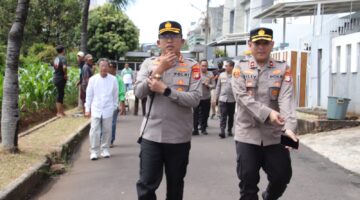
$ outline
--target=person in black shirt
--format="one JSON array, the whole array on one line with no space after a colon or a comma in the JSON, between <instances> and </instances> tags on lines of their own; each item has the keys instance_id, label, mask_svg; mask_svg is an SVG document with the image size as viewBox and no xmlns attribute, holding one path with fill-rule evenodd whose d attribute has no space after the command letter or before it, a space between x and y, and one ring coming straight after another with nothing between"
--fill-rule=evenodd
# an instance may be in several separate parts
<instances>
[{"instance_id":1,"label":"person in black shirt","mask_svg":"<svg viewBox=\"0 0 360 200\"><path fill-rule=\"evenodd\" d=\"M65 86L66 86L67 76L67 62L65 56L65 49L62 45L58 45L56 48L58 55L54 60L53 66L54 68L54 74L53 81L56 87L57 91L56 106L57 112L57 116L61 117L65 116L63 103Z\"/></svg>"}]
</instances>

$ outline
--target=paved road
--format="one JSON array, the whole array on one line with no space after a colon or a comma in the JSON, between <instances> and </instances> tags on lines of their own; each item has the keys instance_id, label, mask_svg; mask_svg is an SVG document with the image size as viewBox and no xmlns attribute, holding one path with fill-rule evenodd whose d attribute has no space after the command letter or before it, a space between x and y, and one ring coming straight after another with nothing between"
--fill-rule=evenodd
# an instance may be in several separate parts
<instances>
[{"instance_id":1,"label":"paved road","mask_svg":"<svg viewBox=\"0 0 360 200\"><path fill-rule=\"evenodd\" d=\"M135 184L138 178L139 146L136 142L141 117L127 116L120 118L118 126L118 136L116 145L111 151L112 157L108 159L102 159L95 161L89 161L88 145L89 141L85 140L80 149L74 156L72 165L67 173L54 179L38 194L31 200L96 200L100 199L109 200L133 200L137 199ZM235 147L233 138L219 139L217 135L218 120L209 120L209 136L198 136L193 138L187 175L185 181L184 200L234 200L239 198L238 182L235 170ZM282 199L291 200L360 200L360 176L352 174L302 145L299 151L292 151L293 169L293 178ZM165 178L157 192L159 200L165 199ZM263 172L261 176L260 191L264 190L266 186L266 176Z\"/></svg>"}]
</instances>

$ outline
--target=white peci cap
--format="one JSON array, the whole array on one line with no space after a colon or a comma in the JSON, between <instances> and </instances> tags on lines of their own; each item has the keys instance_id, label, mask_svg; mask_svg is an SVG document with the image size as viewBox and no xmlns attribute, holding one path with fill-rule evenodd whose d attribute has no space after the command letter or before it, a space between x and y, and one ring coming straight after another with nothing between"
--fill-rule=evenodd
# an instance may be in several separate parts
<instances>
[{"instance_id":1,"label":"white peci cap","mask_svg":"<svg viewBox=\"0 0 360 200\"><path fill-rule=\"evenodd\" d=\"M77 56L82 57L86 56L85 55L82 51L79 51L77 54Z\"/></svg>"}]
</instances>

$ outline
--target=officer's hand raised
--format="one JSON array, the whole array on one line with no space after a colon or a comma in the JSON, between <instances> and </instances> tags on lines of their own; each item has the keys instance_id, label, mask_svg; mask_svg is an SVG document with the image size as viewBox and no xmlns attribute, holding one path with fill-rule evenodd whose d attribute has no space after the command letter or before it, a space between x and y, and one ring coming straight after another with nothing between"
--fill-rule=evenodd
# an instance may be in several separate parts
<instances>
[{"instance_id":1,"label":"officer's hand raised","mask_svg":"<svg viewBox=\"0 0 360 200\"><path fill-rule=\"evenodd\" d=\"M269 115L270 122L275 125L284 125L284 121L283 117L281 117L280 113L274 110L272 110Z\"/></svg>"},{"instance_id":2,"label":"officer's hand raised","mask_svg":"<svg viewBox=\"0 0 360 200\"><path fill-rule=\"evenodd\" d=\"M163 70L162 72L163 72L175 65L178 58L176 54L172 52L168 52L165 54L160 56L159 59L160 63L159 64L159 68Z\"/></svg>"}]
</instances>

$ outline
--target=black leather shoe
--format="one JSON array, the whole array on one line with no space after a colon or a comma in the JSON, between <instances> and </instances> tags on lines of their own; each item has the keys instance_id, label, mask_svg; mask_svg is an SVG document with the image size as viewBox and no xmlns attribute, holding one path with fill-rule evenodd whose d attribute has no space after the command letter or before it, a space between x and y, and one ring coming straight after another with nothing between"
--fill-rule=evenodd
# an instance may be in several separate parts
<instances>
[{"instance_id":1,"label":"black leather shoe","mask_svg":"<svg viewBox=\"0 0 360 200\"><path fill-rule=\"evenodd\" d=\"M208 134L206 130L204 130L200 132L202 133L201 134L205 135L209 135Z\"/></svg>"},{"instance_id":2,"label":"black leather shoe","mask_svg":"<svg viewBox=\"0 0 360 200\"><path fill-rule=\"evenodd\" d=\"M192 133L192 135L199 135L199 134L198 130L193 130Z\"/></svg>"},{"instance_id":3,"label":"black leather shoe","mask_svg":"<svg viewBox=\"0 0 360 200\"><path fill-rule=\"evenodd\" d=\"M225 133L220 133L219 136L222 140L223 139L225 138Z\"/></svg>"},{"instance_id":4,"label":"black leather shoe","mask_svg":"<svg viewBox=\"0 0 360 200\"><path fill-rule=\"evenodd\" d=\"M228 136L233 136L231 129L229 132L228 130Z\"/></svg>"}]
</instances>

